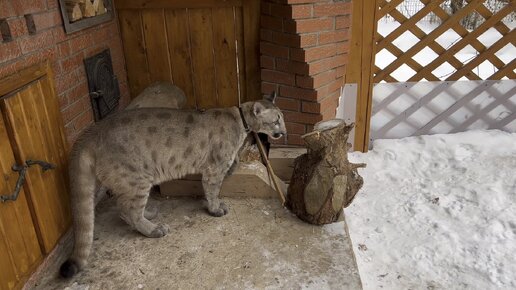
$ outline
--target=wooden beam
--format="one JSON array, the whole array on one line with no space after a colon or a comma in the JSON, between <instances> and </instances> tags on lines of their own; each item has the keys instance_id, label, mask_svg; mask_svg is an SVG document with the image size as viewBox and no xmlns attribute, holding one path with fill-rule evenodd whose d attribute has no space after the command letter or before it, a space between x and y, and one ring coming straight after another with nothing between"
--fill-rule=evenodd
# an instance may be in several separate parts
<instances>
[{"instance_id":1,"label":"wooden beam","mask_svg":"<svg viewBox=\"0 0 516 290\"><path fill-rule=\"evenodd\" d=\"M194 0L196 1L188 0L173 0L175 1L167 0L115 0L115 7L118 9L151 9L155 8L162 9L194 8L201 8L224 7L231 7L235 6L239 7L242 6L242 0Z\"/></svg>"},{"instance_id":2,"label":"wooden beam","mask_svg":"<svg viewBox=\"0 0 516 290\"><path fill-rule=\"evenodd\" d=\"M356 83L358 85L355 127L354 149L359 151L366 152L368 147L369 139L369 131L372 101L372 82L374 62L374 58L376 50L376 45L375 38L377 22L375 16L378 11L378 0L355 0L353 3L352 36L350 52L350 60L346 74L345 81L346 84Z\"/></svg>"},{"instance_id":3,"label":"wooden beam","mask_svg":"<svg viewBox=\"0 0 516 290\"><path fill-rule=\"evenodd\" d=\"M14 93L19 88L46 75L50 65L47 60L41 63L21 70L9 76L0 79L0 98L4 97L8 94Z\"/></svg>"}]
</instances>

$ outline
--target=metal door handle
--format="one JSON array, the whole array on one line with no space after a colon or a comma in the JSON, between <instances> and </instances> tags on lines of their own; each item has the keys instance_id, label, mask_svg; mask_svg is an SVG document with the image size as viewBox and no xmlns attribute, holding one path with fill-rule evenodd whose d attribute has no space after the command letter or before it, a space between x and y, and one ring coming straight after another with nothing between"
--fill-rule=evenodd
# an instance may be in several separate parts
<instances>
[{"instance_id":1,"label":"metal door handle","mask_svg":"<svg viewBox=\"0 0 516 290\"><path fill-rule=\"evenodd\" d=\"M24 165L20 165L16 164L12 166L12 170L19 173L19 175L14 191L11 195L0 195L0 202L5 202L10 200L15 201L18 197L21 189L24 183L25 179L26 172L29 167L36 164L42 167L42 170L45 171L50 169L54 169L56 166L50 163L44 161L34 160L27 160Z\"/></svg>"}]
</instances>

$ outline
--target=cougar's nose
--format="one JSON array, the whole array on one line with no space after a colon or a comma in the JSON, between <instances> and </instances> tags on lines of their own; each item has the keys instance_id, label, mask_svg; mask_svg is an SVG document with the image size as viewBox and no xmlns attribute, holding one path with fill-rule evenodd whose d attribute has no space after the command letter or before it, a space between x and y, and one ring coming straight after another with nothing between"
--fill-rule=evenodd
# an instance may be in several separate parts
<instances>
[{"instance_id":1,"label":"cougar's nose","mask_svg":"<svg viewBox=\"0 0 516 290\"><path fill-rule=\"evenodd\" d=\"M285 134L283 133L274 133L273 137L274 135L274 138L279 138L283 136Z\"/></svg>"}]
</instances>

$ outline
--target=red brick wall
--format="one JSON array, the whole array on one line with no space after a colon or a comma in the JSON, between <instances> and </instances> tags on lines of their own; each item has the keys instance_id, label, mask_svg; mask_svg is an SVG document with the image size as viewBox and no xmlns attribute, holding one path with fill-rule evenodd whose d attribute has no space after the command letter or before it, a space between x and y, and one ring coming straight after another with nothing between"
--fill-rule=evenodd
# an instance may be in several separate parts
<instances>
[{"instance_id":1,"label":"red brick wall","mask_svg":"<svg viewBox=\"0 0 516 290\"><path fill-rule=\"evenodd\" d=\"M119 80L121 92L121 107L125 107L129 100L129 95L122 46L117 19L68 35L65 33L57 0L0 0L0 21L7 21L12 35L12 40L6 41L0 37L0 78L11 74L23 68L47 59L51 61L55 76L55 83L68 140L71 145L83 129L93 122L93 115L89 98L87 82L83 59L99 52L106 48L110 48L114 71ZM29 35L24 15L32 14L36 29L35 34Z\"/></svg>"},{"instance_id":2,"label":"red brick wall","mask_svg":"<svg viewBox=\"0 0 516 290\"><path fill-rule=\"evenodd\" d=\"M315 123L319 121L334 118L348 58L351 16L351 1L321 0L263 0L261 4L261 41L260 45L261 57L262 93L269 93L274 90L278 93L277 103L284 113L288 134L285 138L278 143L292 145L303 145L301 135L311 131Z\"/></svg>"}]
</instances>

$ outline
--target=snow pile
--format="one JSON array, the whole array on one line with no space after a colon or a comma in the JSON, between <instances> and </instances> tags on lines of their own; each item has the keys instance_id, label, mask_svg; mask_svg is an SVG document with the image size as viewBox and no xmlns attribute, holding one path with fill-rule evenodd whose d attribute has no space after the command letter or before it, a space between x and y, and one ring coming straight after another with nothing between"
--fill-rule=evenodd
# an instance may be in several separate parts
<instances>
[{"instance_id":1,"label":"snow pile","mask_svg":"<svg viewBox=\"0 0 516 290\"><path fill-rule=\"evenodd\" d=\"M352 163L367 162L367 168L358 170L365 180L364 186L345 213L364 289L434 289L516 289L516 134L491 130L487 131L471 131L458 134L423 136L392 140L378 140L374 142L374 149L368 153L352 153L349 158Z\"/></svg>"}]
</instances>

